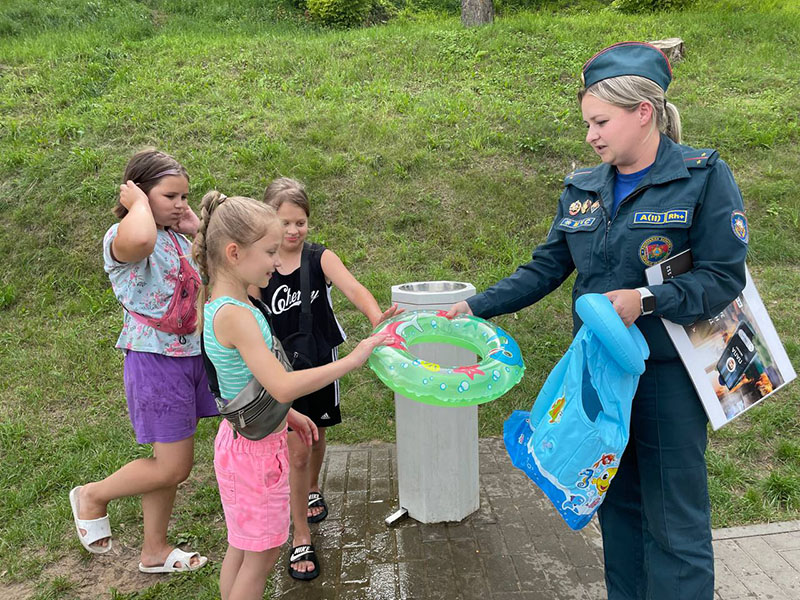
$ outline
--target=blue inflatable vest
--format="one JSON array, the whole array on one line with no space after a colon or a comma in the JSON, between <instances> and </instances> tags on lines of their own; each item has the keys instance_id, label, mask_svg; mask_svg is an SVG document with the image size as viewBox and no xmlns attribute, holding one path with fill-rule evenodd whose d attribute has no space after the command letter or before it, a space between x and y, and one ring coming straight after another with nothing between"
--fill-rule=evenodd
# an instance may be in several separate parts
<instances>
[{"instance_id":1,"label":"blue inflatable vest","mask_svg":"<svg viewBox=\"0 0 800 600\"><path fill-rule=\"evenodd\" d=\"M615 474L628 440L632 401L650 351L645 340L636 325L626 328L609 300L602 294L585 294L576 300L576 310L583 323L566 353L549 375L530 412L516 410L504 424L504 442L513 464L525 472L544 492L566 522L574 530L584 527L598 509Z\"/></svg>"}]
</instances>

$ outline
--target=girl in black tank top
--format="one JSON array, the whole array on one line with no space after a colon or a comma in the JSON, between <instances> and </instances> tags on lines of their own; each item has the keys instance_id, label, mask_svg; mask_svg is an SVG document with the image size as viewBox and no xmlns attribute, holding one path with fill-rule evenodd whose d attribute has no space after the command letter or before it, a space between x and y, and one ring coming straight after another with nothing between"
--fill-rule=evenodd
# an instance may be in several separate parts
<instances>
[{"instance_id":1,"label":"girl in black tank top","mask_svg":"<svg viewBox=\"0 0 800 600\"><path fill-rule=\"evenodd\" d=\"M313 334L317 344L317 362L330 355L331 351L345 340L346 336L334 314L330 294L332 284L327 281L321 264L322 255L327 250L324 246L306 242L310 283L310 307L313 320ZM273 322L276 336L281 340L298 331L300 325L301 303L301 270L299 266L287 274L276 272L270 280L269 285L262 289L262 298L273 313Z\"/></svg>"},{"instance_id":2,"label":"girl in black tank top","mask_svg":"<svg viewBox=\"0 0 800 600\"><path fill-rule=\"evenodd\" d=\"M294 401L293 408L311 418L319 427L319 440L309 448L293 433L289 433L291 508L294 529L293 550L288 567L290 576L303 580L314 579L319 573L318 561L311 541L308 523L319 522L327 516L327 506L319 488L319 475L326 447L325 428L341 422L338 381L313 394ZM310 207L303 185L293 179L281 178L269 184L263 200L275 208L284 228L284 235L280 250L281 267L273 274L268 286L261 289L261 297L272 311L275 334L282 340L299 331L301 308L301 259L308 230ZM346 337L333 312L330 291L334 285L367 317L373 327L401 311L395 305L383 312L370 292L355 279L336 254L319 244L310 244L306 255L309 260L311 308L318 366L337 359L337 347ZM294 552L302 546L303 552Z\"/></svg>"}]
</instances>

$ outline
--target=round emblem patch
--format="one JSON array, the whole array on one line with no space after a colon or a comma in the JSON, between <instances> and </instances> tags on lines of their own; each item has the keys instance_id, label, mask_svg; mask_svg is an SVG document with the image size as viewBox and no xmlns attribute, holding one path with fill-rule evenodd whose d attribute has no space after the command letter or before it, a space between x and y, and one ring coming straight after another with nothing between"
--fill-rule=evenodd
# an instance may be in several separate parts
<instances>
[{"instance_id":1,"label":"round emblem patch","mask_svg":"<svg viewBox=\"0 0 800 600\"><path fill-rule=\"evenodd\" d=\"M736 364L735 360L731 357L729 357L726 362L726 367L729 372L733 372L736 368Z\"/></svg>"},{"instance_id":2,"label":"round emblem patch","mask_svg":"<svg viewBox=\"0 0 800 600\"><path fill-rule=\"evenodd\" d=\"M737 210L732 212L731 219L731 224L734 235L739 239L746 244L749 242L749 231L746 217L742 211Z\"/></svg>"},{"instance_id":3,"label":"round emblem patch","mask_svg":"<svg viewBox=\"0 0 800 600\"><path fill-rule=\"evenodd\" d=\"M580 211L582 206L580 201L576 201L572 203L571 203L569 207L569 213L572 217L573 216L577 215Z\"/></svg>"},{"instance_id":4,"label":"round emblem patch","mask_svg":"<svg viewBox=\"0 0 800 600\"><path fill-rule=\"evenodd\" d=\"M669 238L662 236L653 236L644 240L640 246L639 251L640 260L647 266L651 266L667 258L670 254L673 247L673 243Z\"/></svg>"}]
</instances>

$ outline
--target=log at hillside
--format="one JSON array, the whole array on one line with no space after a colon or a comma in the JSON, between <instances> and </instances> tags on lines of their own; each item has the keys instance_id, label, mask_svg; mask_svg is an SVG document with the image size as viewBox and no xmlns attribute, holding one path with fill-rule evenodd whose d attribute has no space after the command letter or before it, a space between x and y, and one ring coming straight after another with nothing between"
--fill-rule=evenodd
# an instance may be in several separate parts
<instances>
[{"instance_id":1,"label":"log at hillside","mask_svg":"<svg viewBox=\"0 0 800 600\"><path fill-rule=\"evenodd\" d=\"M674 64L682 60L685 54L685 48L684 41L680 38L674 37L661 40L649 41L650 44L662 50L668 58L671 64Z\"/></svg>"}]
</instances>

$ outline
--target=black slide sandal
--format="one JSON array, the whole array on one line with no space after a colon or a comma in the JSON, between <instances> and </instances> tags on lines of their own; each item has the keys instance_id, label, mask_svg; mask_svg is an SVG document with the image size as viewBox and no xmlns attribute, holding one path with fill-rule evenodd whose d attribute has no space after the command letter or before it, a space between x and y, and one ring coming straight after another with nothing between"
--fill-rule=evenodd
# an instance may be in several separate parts
<instances>
[{"instance_id":1,"label":"black slide sandal","mask_svg":"<svg viewBox=\"0 0 800 600\"><path fill-rule=\"evenodd\" d=\"M307 517L308 523L317 523L325 519L328 514L328 508L323 496L320 492L310 492L308 495L308 508L322 507L323 511L316 515Z\"/></svg>"},{"instance_id":2,"label":"black slide sandal","mask_svg":"<svg viewBox=\"0 0 800 600\"><path fill-rule=\"evenodd\" d=\"M320 571L318 560L316 556L314 545L308 544L293 547L289 560L288 569L289 575L293 578L299 580L311 580L315 578L319 575ZM314 570L306 572L300 572L292 568L292 565L304 561L311 561L314 565Z\"/></svg>"}]
</instances>

